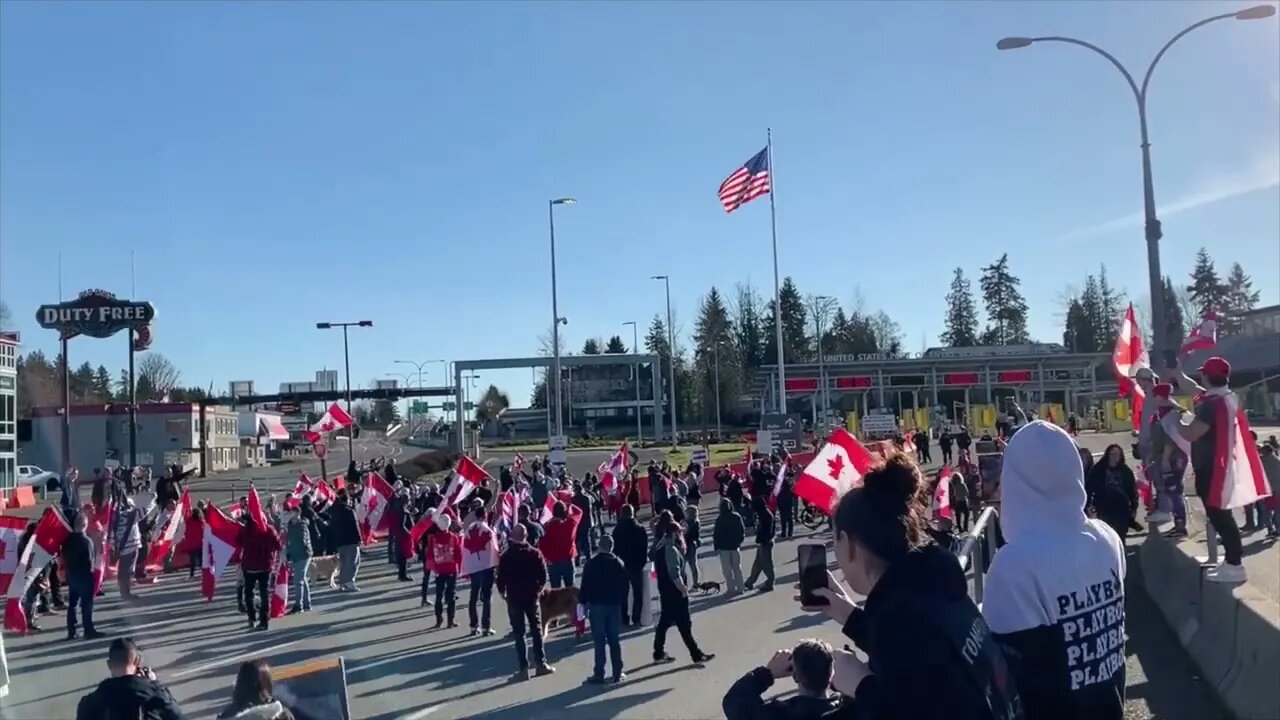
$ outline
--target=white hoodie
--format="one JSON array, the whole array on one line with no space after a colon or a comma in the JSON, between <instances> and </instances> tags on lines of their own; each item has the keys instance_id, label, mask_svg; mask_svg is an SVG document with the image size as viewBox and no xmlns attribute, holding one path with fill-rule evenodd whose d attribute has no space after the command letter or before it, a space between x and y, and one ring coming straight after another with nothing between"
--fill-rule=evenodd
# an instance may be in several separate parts
<instances>
[{"instance_id":1,"label":"white hoodie","mask_svg":"<svg viewBox=\"0 0 1280 720\"><path fill-rule=\"evenodd\" d=\"M1124 598L1125 555L1120 538L1103 522L1086 518L1083 467L1075 444L1062 428L1038 420L1020 429L1009 442L1004 456L999 523L1007 544L996 553L986 579L983 613L992 631L1015 655L1014 667L1028 718L1088 718L1094 720L1122 717L1124 688L1125 605Z\"/></svg>"}]
</instances>

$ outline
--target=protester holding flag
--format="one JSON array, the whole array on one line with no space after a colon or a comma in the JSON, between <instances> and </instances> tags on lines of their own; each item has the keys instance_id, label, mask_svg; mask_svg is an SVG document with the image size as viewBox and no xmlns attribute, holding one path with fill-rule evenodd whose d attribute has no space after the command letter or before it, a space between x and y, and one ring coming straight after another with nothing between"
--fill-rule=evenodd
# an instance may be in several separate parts
<instances>
[{"instance_id":1,"label":"protester holding flag","mask_svg":"<svg viewBox=\"0 0 1280 720\"><path fill-rule=\"evenodd\" d=\"M285 528L286 544L286 561L290 564L289 572L293 586L291 591L295 602L288 612L294 614L311 611L311 595L309 577L310 566L313 555L312 535L309 522L304 518L300 507L288 510L288 517Z\"/></svg>"},{"instance_id":2,"label":"protester holding flag","mask_svg":"<svg viewBox=\"0 0 1280 720\"><path fill-rule=\"evenodd\" d=\"M202 546L204 530L204 523L205 505L204 501L199 501L186 520L183 536L179 543L176 551L179 556L185 555L188 559L189 565L189 579L194 577L196 570L202 563Z\"/></svg>"},{"instance_id":3,"label":"protester holding flag","mask_svg":"<svg viewBox=\"0 0 1280 720\"><path fill-rule=\"evenodd\" d=\"M474 503L466 517L469 522L462 540L463 552L460 572L470 579L470 593L468 609L471 635L494 635L491 625L491 609L496 567L499 561L497 535L485 520L485 510L482 504Z\"/></svg>"},{"instance_id":4,"label":"protester holding flag","mask_svg":"<svg viewBox=\"0 0 1280 720\"><path fill-rule=\"evenodd\" d=\"M436 527L436 532L429 533L426 548L426 571L435 574L435 598L434 602L435 628L441 628L447 616L448 628L456 628L455 615L455 590L463 552L463 541L457 523L445 513L439 513L434 516L433 521ZM422 603L426 604L425 589Z\"/></svg>"},{"instance_id":5,"label":"protester holding flag","mask_svg":"<svg viewBox=\"0 0 1280 720\"><path fill-rule=\"evenodd\" d=\"M342 591L353 592L359 589L355 583L360 564L360 553L361 535L358 522L348 494L345 488L338 491L337 497L329 511L329 521L333 544L339 559L338 585Z\"/></svg>"},{"instance_id":6,"label":"protester holding flag","mask_svg":"<svg viewBox=\"0 0 1280 720\"><path fill-rule=\"evenodd\" d=\"M276 566L276 556L281 548L280 540L271 529L255 521L251 512L241 515L241 528L235 543L241 552L240 562L243 579L243 600L248 619L248 629L268 630L270 579L271 573ZM255 607L254 597L256 592L261 605Z\"/></svg>"}]
</instances>

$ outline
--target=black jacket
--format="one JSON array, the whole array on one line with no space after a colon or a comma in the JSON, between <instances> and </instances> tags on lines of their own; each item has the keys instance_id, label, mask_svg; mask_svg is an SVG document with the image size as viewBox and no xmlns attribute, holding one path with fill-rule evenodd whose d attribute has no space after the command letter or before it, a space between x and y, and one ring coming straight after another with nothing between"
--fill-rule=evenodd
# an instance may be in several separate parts
<instances>
[{"instance_id":1,"label":"black jacket","mask_svg":"<svg viewBox=\"0 0 1280 720\"><path fill-rule=\"evenodd\" d=\"M1100 519L1126 522L1132 517L1138 506L1138 496L1135 478L1132 470L1126 465L1122 464L1112 468L1104 460L1094 464L1090 470L1086 479L1086 489L1089 505L1093 507Z\"/></svg>"},{"instance_id":2,"label":"black jacket","mask_svg":"<svg viewBox=\"0 0 1280 720\"><path fill-rule=\"evenodd\" d=\"M761 508L757 515L757 524L755 541L757 545L768 546L772 546L774 542L775 530L775 514L765 506Z\"/></svg>"},{"instance_id":3,"label":"black jacket","mask_svg":"<svg viewBox=\"0 0 1280 720\"><path fill-rule=\"evenodd\" d=\"M719 514L715 522L713 530L713 546L716 551L739 550L745 539L745 526L741 515L735 511L728 500L722 500Z\"/></svg>"},{"instance_id":4,"label":"black jacket","mask_svg":"<svg viewBox=\"0 0 1280 720\"><path fill-rule=\"evenodd\" d=\"M61 551L68 579L75 577L82 578L91 578L93 573L93 566L95 558L95 550L92 540L83 533L79 532L72 532L62 546Z\"/></svg>"},{"instance_id":5,"label":"black jacket","mask_svg":"<svg viewBox=\"0 0 1280 720\"><path fill-rule=\"evenodd\" d=\"M867 655L872 674L859 684L850 711L842 711L838 717L862 720L1019 720L1023 717L1021 703L1003 652L968 593L965 578L955 556L931 542L891 565L872 590L863 609L853 611L843 630Z\"/></svg>"},{"instance_id":6,"label":"black jacket","mask_svg":"<svg viewBox=\"0 0 1280 720\"><path fill-rule=\"evenodd\" d=\"M137 675L107 678L99 684L96 689L81 698L77 708L76 720L183 720L184 715L169 690L159 682Z\"/></svg>"},{"instance_id":7,"label":"black jacket","mask_svg":"<svg viewBox=\"0 0 1280 720\"><path fill-rule=\"evenodd\" d=\"M578 529L578 534L580 535L590 530L593 522L592 511L592 501L589 495L582 491L578 491L572 498L572 504L582 510L582 514Z\"/></svg>"},{"instance_id":8,"label":"black jacket","mask_svg":"<svg viewBox=\"0 0 1280 720\"><path fill-rule=\"evenodd\" d=\"M614 552L623 563L626 568L637 570L642 569L648 558L648 546L649 540L647 531L633 518L629 520L620 519L612 532L612 538L614 542Z\"/></svg>"},{"instance_id":9,"label":"black jacket","mask_svg":"<svg viewBox=\"0 0 1280 720\"><path fill-rule=\"evenodd\" d=\"M765 667L757 667L735 681L722 700L722 707L726 720L816 720L833 717L843 701L838 696L828 699L797 695L784 698L772 698L766 701L762 696L774 683L774 678Z\"/></svg>"},{"instance_id":10,"label":"black jacket","mask_svg":"<svg viewBox=\"0 0 1280 720\"><path fill-rule=\"evenodd\" d=\"M347 503L335 503L329 514L330 527L332 542L335 548L350 545L358 545L362 542L357 520L353 508Z\"/></svg>"},{"instance_id":11,"label":"black jacket","mask_svg":"<svg viewBox=\"0 0 1280 720\"><path fill-rule=\"evenodd\" d=\"M619 558L612 554L597 553L586 562L582 574L579 591L579 601L584 605L607 605L623 607L625 603L629 586L626 570Z\"/></svg>"}]
</instances>

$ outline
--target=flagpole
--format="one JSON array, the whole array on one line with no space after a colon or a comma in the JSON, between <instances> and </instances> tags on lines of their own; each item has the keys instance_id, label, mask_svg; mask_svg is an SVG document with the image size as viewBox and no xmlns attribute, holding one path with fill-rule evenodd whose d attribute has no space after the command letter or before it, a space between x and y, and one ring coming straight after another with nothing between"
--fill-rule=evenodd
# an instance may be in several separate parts
<instances>
[{"instance_id":1,"label":"flagpole","mask_svg":"<svg viewBox=\"0 0 1280 720\"><path fill-rule=\"evenodd\" d=\"M771 215L773 270L775 287L774 304L774 312L777 352L778 386L778 394L777 407L779 413L786 414L785 368L782 321L780 302L780 284L779 279L775 195L776 188L772 150L771 129L767 128L767 152L769 171L770 190L769 194Z\"/></svg>"}]
</instances>

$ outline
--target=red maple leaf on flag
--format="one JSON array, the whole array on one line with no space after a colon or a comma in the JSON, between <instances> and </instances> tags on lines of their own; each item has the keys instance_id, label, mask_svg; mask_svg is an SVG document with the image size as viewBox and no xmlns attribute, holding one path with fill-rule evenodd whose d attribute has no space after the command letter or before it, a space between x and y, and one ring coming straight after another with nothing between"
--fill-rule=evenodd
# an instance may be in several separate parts
<instances>
[{"instance_id":1,"label":"red maple leaf on flag","mask_svg":"<svg viewBox=\"0 0 1280 720\"><path fill-rule=\"evenodd\" d=\"M323 431L330 432L335 429L335 424L331 421L327 421L321 425Z\"/></svg>"},{"instance_id":2,"label":"red maple leaf on flag","mask_svg":"<svg viewBox=\"0 0 1280 720\"><path fill-rule=\"evenodd\" d=\"M843 456L839 455L835 455L827 461L828 466L832 479L838 479L843 469Z\"/></svg>"}]
</instances>

